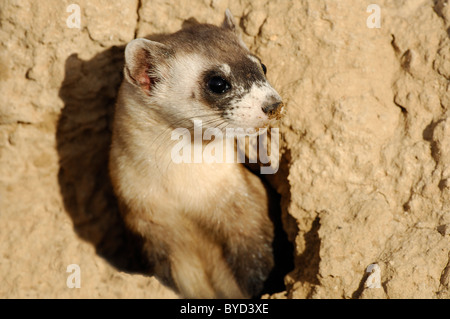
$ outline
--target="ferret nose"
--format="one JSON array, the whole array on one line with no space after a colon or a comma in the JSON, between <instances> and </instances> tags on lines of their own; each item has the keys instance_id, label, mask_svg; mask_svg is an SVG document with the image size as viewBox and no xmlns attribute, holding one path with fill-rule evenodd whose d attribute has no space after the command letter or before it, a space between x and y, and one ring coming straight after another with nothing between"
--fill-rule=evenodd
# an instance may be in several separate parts
<instances>
[{"instance_id":1,"label":"ferret nose","mask_svg":"<svg viewBox=\"0 0 450 319\"><path fill-rule=\"evenodd\" d=\"M271 101L262 107L263 112L269 115L269 116L278 112L282 105L282 101L277 100L276 102Z\"/></svg>"}]
</instances>

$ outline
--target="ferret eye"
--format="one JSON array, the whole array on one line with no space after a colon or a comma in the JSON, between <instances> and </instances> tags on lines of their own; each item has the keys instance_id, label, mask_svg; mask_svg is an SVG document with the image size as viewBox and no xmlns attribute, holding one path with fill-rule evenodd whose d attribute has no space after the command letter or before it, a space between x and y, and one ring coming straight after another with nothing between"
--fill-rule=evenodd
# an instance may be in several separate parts
<instances>
[{"instance_id":1,"label":"ferret eye","mask_svg":"<svg viewBox=\"0 0 450 319\"><path fill-rule=\"evenodd\" d=\"M268 73L267 72L267 67L263 64L261 62L261 66L263 70L264 74Z\"/></svg>"},{"instance_id":2,"label":"ferret eye","mask_svg":"<svg viewBox=\"0 0 450 319\"><path fill-rule=\"evenodd\" d=\"M222 94L226 92L231 89L231 87L230 83L221 77L219 76L215 76L210 79L207 84L209 89L214 93L218 94Z\"/></svg>"}]
</instances>

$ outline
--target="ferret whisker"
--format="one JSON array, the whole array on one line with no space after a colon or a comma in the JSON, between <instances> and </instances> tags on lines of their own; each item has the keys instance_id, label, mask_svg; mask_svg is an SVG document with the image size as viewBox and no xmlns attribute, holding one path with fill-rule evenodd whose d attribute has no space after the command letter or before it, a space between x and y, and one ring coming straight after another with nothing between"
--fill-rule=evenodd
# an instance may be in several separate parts
<instances>
[{"instance_id":1,"label":"ferret whisker","mask_svg":"<svg viewBox=\"0 0 450 319\"><path fill-rule=\"evenodd\" d=\"M194 123L189 120L193 121L194 119L203 118L208 118L208 120L203 122L202 121L202 125L208 125L214 121L217 120L223 120L220 118L215 118L211 119L211 114L200 114L202 115L197 115L194 117L190 119L182 119L172 124L172 126L172 127L167 127L153 140L152 144L159 142L159 139L166 136L168 132L169 131L174 129L172 128L173 127L177 127L176 126L187 122L192 124ZM166 142L165 142L163 143L159 143L159 145L156 152L160 151L161 146L171 144ZM186 125L183 127L179 127L182 128L187 128Z\"/></svg>"}]
</instances>

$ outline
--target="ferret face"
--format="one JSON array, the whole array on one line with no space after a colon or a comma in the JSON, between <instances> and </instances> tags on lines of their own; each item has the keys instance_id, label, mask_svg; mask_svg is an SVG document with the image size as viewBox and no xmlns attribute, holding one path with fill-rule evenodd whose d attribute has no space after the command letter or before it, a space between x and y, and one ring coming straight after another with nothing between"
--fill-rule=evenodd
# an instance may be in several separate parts
<instances>
[{"instance_id":1,"label":"ferret face","mask_svg":"<svg viewBox=\"0 0 450 319\"><path fill-rule=\"evenodd\" d=\"M251 54L237 33L232 17L227 14L222 28L206 24L198 24L169 36L161 43L151 41L144 39L136 39L127 46L125 54L125 76L128 81L136 86L144 95L144 99L150 107L157 107L162 118L166 119L175 127L191 127L193 120L202 120L203 128L216 127L222 130L229 128L255 129L268 126L279 118L282 107L282 99L268 82L265 75L266 68L257 57Z\"/></svg>"},{"instance_id":2,"label":"ferret face","mask_svg":"<svg viewBox=\"0 0 450 319\"><path fill-rule=\"evenodd\" d=\"M201 103L207 108L220 111L222 116L226 121L228 127L243 128L257 128L267 126L271 120L277 119L281 108L281 98L268 82L265 76L266 68L259 59L249 53L246 49L242 49L242 52L231 61L223 63L218 62L212 63L210 67L202 72L199 76L196 89L199 93Z\"/></svg>"}]
</instances>

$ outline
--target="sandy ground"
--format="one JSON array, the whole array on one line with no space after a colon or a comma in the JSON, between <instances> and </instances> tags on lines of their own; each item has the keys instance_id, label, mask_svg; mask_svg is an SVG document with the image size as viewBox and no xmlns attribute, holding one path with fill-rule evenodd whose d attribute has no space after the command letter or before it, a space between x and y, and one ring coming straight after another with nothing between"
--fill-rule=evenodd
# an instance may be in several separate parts
<instances>
[{"instance_id":1,"label":"sandy ground","mask_svg":"<svg viewBox=\"0 0 450 319\"><path fill-rule=\"evenodd\" d=\"M107 173L107 155L110 139L111 114L121 75L123 48L132 38L177 31L188 18L216 24L221 22L226 8L230 8L242 29L244 42L268 65L268 78L285 99L287 113L282 122L283 144L282 168L271 182L281 195L285 227L295 245L295 270L286 277L286 291L269 297L284 298L449 298L450 262L450 88L450 5L447 0L378 0L381 28L371 28L376 11L366 12L371 0L234 1L220 0L173 1L156 0L77 1L0 0L0 298L168 298L176 296L153 278L142 274L143 265L135 258L134 242L121 223ZM80 28L69 28L66 21L72 13L65 11L72 1L80 6ZM74 274L66 269L71 264L79 265L82 288L69 288ZM379 282L379 288L367 288L369 282ZM374 271L370 278L367 269L371 264Z\"/></svg>"}]
</instances>

